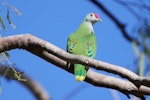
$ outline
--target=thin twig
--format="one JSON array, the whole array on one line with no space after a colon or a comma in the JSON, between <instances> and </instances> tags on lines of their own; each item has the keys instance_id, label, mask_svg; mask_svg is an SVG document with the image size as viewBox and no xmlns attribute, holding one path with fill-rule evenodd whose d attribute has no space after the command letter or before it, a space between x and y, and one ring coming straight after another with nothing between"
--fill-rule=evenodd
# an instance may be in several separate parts
<instances>
[{"instance_id":1,"label":"thin twig","mask_svg":"<svg viewBox=\"0 0 150 100\"><path fill-rule=\"evenodd\" d=\"M128 3L118 0L113 0L117 3L120 4L126 8L130 13L131 11L131 15L132 13L135 17L136 18L139 20L142 20L142 17L131 8L128 4Z\"/></svg>"},{"instance_id":2,"label":"thin twig","mask_svg":"<svg viewBox=\"0 0 150 100\"><path fill-rule=\"evenodd\" d=\"M128 32L127 34L127 31L124 29L126 28L124 24L123 24L110 12L99 2L101 1L95 0L88 0L100 9L107 15L111 18L109 19L113 19L111 20L114 21L114 22L120 30L127 41L128 40L130 42L131 42L135 41L137 44L138 46L140 44L136 38L130 36Z\"/></svg>"},{"instance_id":3,"label":"thin twig","mask_svg":"<svg viewBox=\"0 0 150 100\"><path fill-rule=\"evenodd\" d=\"M22 77L23 78L27 80L28 81L16 81L19 83L28 89L29 89L30 92L34 95L37 100L50 100L50 98L48 94L39 83L27 76L28 75L23 74ZM5 73L8 68L7 66L1 65L0 66L0 76L4 75L4 71ZM10 80L12 76L10 76L14 74L14 71L10 70L8 72L7 70L7 75L5 75L5 79L6 78ZM19 72L18 69L17 72ZM8 95L9 97L9 94Z\"/></svg>"}]
</instances>

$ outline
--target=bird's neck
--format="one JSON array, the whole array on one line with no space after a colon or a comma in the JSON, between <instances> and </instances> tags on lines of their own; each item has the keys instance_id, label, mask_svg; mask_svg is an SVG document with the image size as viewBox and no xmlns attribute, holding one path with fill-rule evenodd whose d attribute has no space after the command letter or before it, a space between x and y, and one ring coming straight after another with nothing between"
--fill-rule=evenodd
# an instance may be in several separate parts
<instances>
[{"instance_id":1,"label":"bird's neck","mask_svg":"<svg viewBox=\"0 0 150 100\"><path fill-rule=\"evenodd\" d=\"M94 34L93 26L91 22L87 21L85 21L85 25L89 28L92 33Z\"/></svg>"},{"instance_id":2,"label":"bird's neck","mask_svg":"<svg viewBox=\"0 0 150 100\"><path fill-rule=\"evenodd\" d=\"M93 26L91 22L87 21L83 21L79 28L83 29L81 30L90 31L88 32L86 33L90 33L94 34Z\"/></svg>"}]
</instances>

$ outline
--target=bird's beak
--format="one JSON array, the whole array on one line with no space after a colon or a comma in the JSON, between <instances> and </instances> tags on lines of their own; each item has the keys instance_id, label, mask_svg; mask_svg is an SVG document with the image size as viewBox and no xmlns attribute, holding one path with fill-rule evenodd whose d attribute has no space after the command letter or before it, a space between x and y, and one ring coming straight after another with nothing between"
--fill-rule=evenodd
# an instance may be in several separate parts
<instances>
[{"instance_id":1,"label":"bird's beak","mask_svg":"<svg viewBox=\"0 0 150 100\"><path fill-rule=\"evenodd\" d=\"M100 18L98 18L97 21L100 22L103 20Z\"/></svg>"}]
</instances>

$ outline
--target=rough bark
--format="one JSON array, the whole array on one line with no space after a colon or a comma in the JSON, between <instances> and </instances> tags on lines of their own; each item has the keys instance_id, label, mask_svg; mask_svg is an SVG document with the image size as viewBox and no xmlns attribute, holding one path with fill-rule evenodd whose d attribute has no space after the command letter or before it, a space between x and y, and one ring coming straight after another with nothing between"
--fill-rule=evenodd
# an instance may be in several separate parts
<instances>
[{"instance_id":1,"label":"rough bark","mask_svg":"<svg viewBox=\"0 0 150 100\"><path fill-rule=\"evenodd\" d=\"M29 34L25 34L21 35L11 36L0 39L0 52L4 52L5 51L19 48L20 49L24 49L32 53L61 68L69 72L73 73L73 71L71 68L67 68L67 62L74 63L79 63L85 65L90 66L98 70L101 70L116 74L122 77L123 77L122 79L110 76L108 76L95 72L90 69L88 70L86 79L85 81L96 86L110 88L115 89L129 96L129 94L132 94L138 97L142 97L144 95L150 95L150 77L142 77L137 75L131 71L120 66L113 65L105 62L93 59L88 58L83 56L79 56L70 54L63 50L46 41L40 39L36 37ZM124 80L123 79L124 77L130 81Z\"/></svg>"}]
</instances>

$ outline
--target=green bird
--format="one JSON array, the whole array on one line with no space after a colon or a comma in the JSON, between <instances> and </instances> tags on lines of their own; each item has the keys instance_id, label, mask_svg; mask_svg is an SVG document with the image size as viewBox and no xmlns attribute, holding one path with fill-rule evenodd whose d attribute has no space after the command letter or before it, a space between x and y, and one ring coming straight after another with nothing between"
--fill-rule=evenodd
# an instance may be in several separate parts
<instances>
[{"instance_id":1,"label":"green bird","mask_svg":"<svg viewBox=\"0 0 150 100\"><path fill-rule=\"evenodd\" d=\"M98 14L96 13L89 13L85 18L77 30L68 37L67 50L67 52L71 53L75 55L81 55L86 56L90 58L94 58L96 53L96 37L94 35L93 25L97 22L100 21L102 21ZM74 69L75 79L80 82L84 80L86 76L88 67L80 64L74 64L73 67L74 65Z\"/></svg>"}]
</instances>

